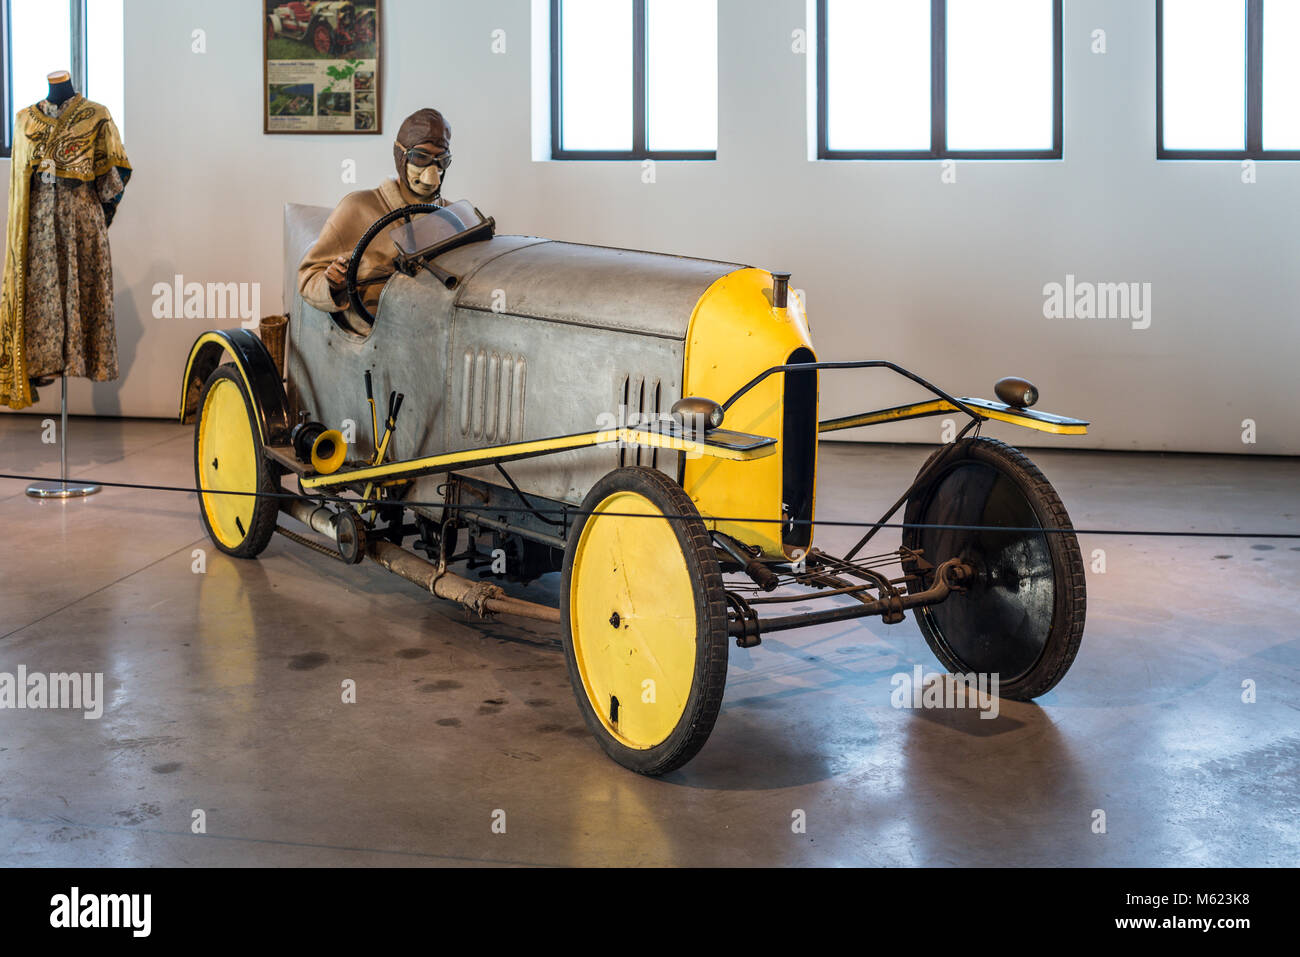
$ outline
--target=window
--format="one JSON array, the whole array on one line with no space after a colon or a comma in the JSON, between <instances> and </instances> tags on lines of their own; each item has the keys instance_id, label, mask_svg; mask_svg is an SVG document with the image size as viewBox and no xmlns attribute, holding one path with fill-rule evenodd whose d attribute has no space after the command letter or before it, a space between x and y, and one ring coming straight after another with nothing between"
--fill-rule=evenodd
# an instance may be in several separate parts
<instances>
[{"instance_id":1,"label":"window","mask_svg":"<svg viewBox=\"0 0 1300 957\"><path fill-rule=\"evenodd\" d=\"M553 159L715 159L717 139L717 21L715 0L551 0L551 153Z\"/></svg>"},{"instance_id":2,"label":"window","mask_svg":"<svg viewBox=\"0 0 1300 957\"><path fill-rule=\"evenodd\" d=\"M1062 157L1062 0L817 0L817 49L818 157L822 159L1049 159Z\"/></svg>"},{"instance_id":3,"label":"window","mask_svg":"<svg viewBox=\"0 0 1300 957\"><path fill-rule=\"evenodd\" d=\"M1157 157L1165 159L1300 159L1300 0L1157 0Z\"/></svg>"},{"instance_id":4,"label":"window","mask_svg":"<svg viewBox=\"0 0 1300 957\"><path fill-rule=\"evenodd\" d=\"M59 70L70 70L76 91L107 106L120 132L123 128L123 0L0 0L0 76L3 80L3 156L10 156L13 117L17 110L42 100L48 92L47 74Z\"/></svg>"}]
</instances>

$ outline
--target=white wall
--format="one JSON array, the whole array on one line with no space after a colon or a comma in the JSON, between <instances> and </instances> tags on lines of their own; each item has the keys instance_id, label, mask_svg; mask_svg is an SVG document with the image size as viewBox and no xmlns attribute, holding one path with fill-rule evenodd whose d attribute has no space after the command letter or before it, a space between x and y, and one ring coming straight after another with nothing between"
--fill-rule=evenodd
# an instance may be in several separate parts
<instances>
[{"instance_id":1,"label":"white wall","mask_svg":"<svg viewBox=\"0 0 1300 957\"><path fill-rule=\"evenodd\" d=\"M443 109L453 127L456 158L446 190L495 216L502 231L695 255L791 270L807 301L821 358L891 358L959 394L986 395L1001 374L1025 374L1040 385L1043 409L1092 419L1091 435L1077 439L1042 438L1007 426L987 430L1023 442L1117 449L1300 453L1296 363L1300 355L1296 218L1300 173L1295 163L1261 163L1256 185L1242 185L1237 163L1156 163L1154 156L1154 0L1065 0L1065 161L959 163L956 184L943 184L937 163L808 162L805 57L791 53L791 31L805 24L805 0L720 0L719 160L712 163L660 163L656 185L643 185L638 163L531 161L530 0L385 0L382 137L262 135L260 0L126 0L127 147L136 171L112 231L122 381L98 386L77 380L71 390L73 412L160 416L174 415L182 360L205 321L152 319L152 285L180 273L188 280L262 283L264 312L277 312L281 293L281 206L286 201L331 204L351 188L339 179L342 160L356 159L361 186L391 174L391 139L404 115L427 104ZM1083 280L1152 282L1154 303L1152 327L1138 332L1122 321L1045 320L1042 287L1069 273ZM826 374L822 412L830 416L904 400L918 393L875 372ZM932 418L844 436L935 442L940 423ZM1107 30L1109 53L1089 53L1090 32ZM1258 444L1242 445L1240 422L1257 420ZM507 54L491 53L490 34L505 29ZM207 31L207 53L190 52L194 29ZM39 408L57 408L57 387Z\"/></svg>"}]
</instances>

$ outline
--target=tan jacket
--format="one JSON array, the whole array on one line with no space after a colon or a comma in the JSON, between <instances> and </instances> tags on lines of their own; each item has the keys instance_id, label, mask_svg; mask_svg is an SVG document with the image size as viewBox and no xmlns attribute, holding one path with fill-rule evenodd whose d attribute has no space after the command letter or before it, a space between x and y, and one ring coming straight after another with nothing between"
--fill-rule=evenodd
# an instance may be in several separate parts
<instances>
[{"instance_id":1,"label":"tan jacket","mask_svg":"<svg viewBox=\"0 0 1300 957\"><path fill-rule=\"evenodd\" d=\"M334 259L341 255L350 257L365 231L386 213L419 200L406 198L396 179L390 178L375 189L354 191L345 196L328 218L317 240L304 257L298 270L298 289L305 302L324 312L343 312L350 325L358 331L365 331L365 324L348 307L347 294L341 291L336 295L331 292L325 271ZM384 230L372 240L363 257L358 273L359 280L392 271L396 248ZM383 284L377 283L360 289L364 303L373 315L376 311ZM447 205L440 197L436 204Z\"/></svg>"}]
</instances>

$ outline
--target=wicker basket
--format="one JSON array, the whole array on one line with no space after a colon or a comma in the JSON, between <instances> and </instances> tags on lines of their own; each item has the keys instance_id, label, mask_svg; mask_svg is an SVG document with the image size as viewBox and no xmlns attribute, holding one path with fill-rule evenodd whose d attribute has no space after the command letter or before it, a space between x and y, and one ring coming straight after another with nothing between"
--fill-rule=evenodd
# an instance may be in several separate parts
<instances>
[{"instance_id":1,"label":"wicker basket","mask_svg":"<svg viewBox=\"0 0 1300 957\"><path fill-rule=\"evenodd\" d=\"M265 317L260 320L259 327L259 334L273 361L282 380L285 374L285 357L288 316L283 314Z\"/></svg>"}]
</instances>

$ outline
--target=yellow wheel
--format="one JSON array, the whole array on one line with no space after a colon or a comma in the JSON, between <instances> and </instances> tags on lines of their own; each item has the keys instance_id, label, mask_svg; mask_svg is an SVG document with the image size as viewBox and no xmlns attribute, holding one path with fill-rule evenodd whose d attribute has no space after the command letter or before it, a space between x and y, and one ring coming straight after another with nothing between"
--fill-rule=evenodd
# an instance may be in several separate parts
<instances>
[{"instance_id":1,"label":"yellow wheel","mask_svg":"<svg viewBox=\"0 0 1300 957\"><path fill-rule=\"evenodd\" d=\"M197 487L203 490L200 496L200 513L207 533L219 549L236 557L251 558L263 551L274 532L279 502L274 498L243 494L217 494L221 492L272 493L280 491L277 473L265 457L254 418L255 412L242 378L232 365L223 365L214 370L206 382L200 399L195 430L195 474Z\"/></svg>"},{"instance_id":2,"label":"yellow wheel","mask_svg":"<svg viewBox=\"0 0 1300 957\"><path fill-rule=\"evenodd\" d=\"M721 571L706 527L689 496L665 474L653 469L637 467L614 470L599 481L587 496L566 547L562 591L564 646L571 682L586 723L606 752L622 765L643 774L662 774L686 764L706 742L720 710L727 670L727 612Z\"/></svg>"}]
</instances>

